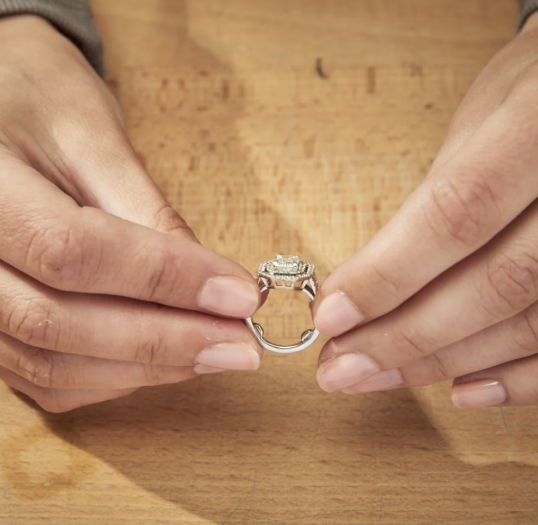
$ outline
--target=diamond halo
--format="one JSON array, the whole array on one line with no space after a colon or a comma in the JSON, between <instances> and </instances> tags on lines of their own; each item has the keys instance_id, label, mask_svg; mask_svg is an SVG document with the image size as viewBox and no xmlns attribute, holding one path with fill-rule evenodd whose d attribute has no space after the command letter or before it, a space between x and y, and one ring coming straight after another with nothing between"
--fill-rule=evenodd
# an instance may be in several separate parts
<instances>
[{"instance_id":1,"label":"diamond halo","mask_svg":"<svg viewBox=\"0 0 538 525\"><path fill-rule=\"evenodd\" d=\"M259 276L288 282L306 281L314 276L314 265L301 260L299 256L291 255L278 255L275 259L261 263L258 272Z\"/></svg>"}]
</instances>

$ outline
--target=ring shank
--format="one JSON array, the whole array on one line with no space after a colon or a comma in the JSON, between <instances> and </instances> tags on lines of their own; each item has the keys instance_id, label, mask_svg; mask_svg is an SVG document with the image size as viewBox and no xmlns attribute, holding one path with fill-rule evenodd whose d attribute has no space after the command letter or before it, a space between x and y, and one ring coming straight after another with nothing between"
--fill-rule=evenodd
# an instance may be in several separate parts
<instances>
[{"instance_id":1,"label":"ring shank","mask_svg":"<svg viewBox=\"0 0 538 525\"><path fill-rule=\"evenodd\" d=\"M247 317L245 322L263 348L277 353L288 354L298 352L305 349L311 345L320 335L318 329L309 329L302 333L302 342L288 346L277 345L263 338L263 328L258 324L253 321L252 317ZM315 276L302 283L301 288L292 288L296 291L301 291L307 295L312 302L315 298L317 286L316 285ZM274 288L282 288L291 289L284 286L273 286L272 282L266 278L260 277L258 281L260 286L261 293Z\"/></svg>"}]
</instances>

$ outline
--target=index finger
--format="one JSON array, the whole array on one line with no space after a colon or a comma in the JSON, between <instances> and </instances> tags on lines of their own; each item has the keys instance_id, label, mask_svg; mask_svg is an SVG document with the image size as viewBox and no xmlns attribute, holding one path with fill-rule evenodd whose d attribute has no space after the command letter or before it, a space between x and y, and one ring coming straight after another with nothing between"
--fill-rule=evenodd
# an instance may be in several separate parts
<instances>
[{"instance_id":1,"label":"index finger","mask_svg":"<svg viewBox=\"0 0 538 525\"><path fill-rule=\"evenodd\" d=\"M513 107L511 102L489 117L465 147L450 161L436 168L425 181L407 200L390 222L377 233L368 243L352 256L329 277L322 287L313 307L315 325L323 335L332 337L342 334L357 325L380 316L394 309L447 269L484 245L534 200L538 194L538 147L538 134L537 115L531 115L528 107L524 110Z\"/></svg>"},{"instance_id":2,"label":"index finger","mask_svg":"<svg viewBox=\"0 0 538 525\"><path fill-rule=\"evenodd\" d=\"M159 232L116 217L101 210L87 207L81 209L73 200L19 159L6 155L0 163L0 259L52 288L65 291L122 296L182 308L241 318L253 315L260 302L259 289L251 274L234 262L188 239Z\"/></svg>"}]
</instances>

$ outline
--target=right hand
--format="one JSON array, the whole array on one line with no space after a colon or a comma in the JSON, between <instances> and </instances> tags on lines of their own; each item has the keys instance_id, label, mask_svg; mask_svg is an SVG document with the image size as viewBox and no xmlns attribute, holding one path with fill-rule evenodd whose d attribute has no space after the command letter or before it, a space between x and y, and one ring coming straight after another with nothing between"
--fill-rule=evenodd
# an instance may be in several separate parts
<instances>
[{"instance_id":1,"label":"right hand","mask_svg":"<svg viewBox=\"0 0 538 525\"><path fill-rule=\"evenodd\" d=\"M171 207L139 162L125 133L117 103L76 47L44 20L30 15L0 19L0 379L33 398L46 410L59 412L125 395L142 386L177 382L215 371L257 369L263 352L240 318L252 315L260 304L259 288L250 273L235 263L201 246L183 220Z\"/></svg>"}]
</instances>

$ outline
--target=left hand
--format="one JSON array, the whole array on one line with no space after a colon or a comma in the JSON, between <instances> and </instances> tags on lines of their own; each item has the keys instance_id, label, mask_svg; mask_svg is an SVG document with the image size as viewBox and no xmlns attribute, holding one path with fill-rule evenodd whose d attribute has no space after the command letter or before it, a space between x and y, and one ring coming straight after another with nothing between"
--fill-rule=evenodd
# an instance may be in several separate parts
<instances>
[{"instance_id":1,"label":"left hand","mask_svg":"<svg viewBox=\"0 0 538 525\"><path fill-rule=\"evenodd\" d=\"M321 351L318 381L323 390L360 393L406 386L418 386L455 378L452 400L458 408L504 405L538 404L538 201L538 12L529 19L523 30L488 65L471 88L453 120L447 138L426 180L409 198L386 226L327 279L314 304L314 322L322 334L333 337Z\"/></svg>"},{"instance_id":2,"label":"left hand","mask_svg":"<svg viewBox=\"0 0 538 525\"><path fill-rule=\"evenodd\" d=\"M263 352L241 319L254 313L261 300L258 285L250 273L238 264L200 245L190 228L167 201L138 158L128 138L117 102L74 44L43 19L29 14L0 18L0 381L34 399L45 411L60 412L124 396L143 386L180 382L204 374L232 370L256 370Z\"/></svg>"}]
</instances>

